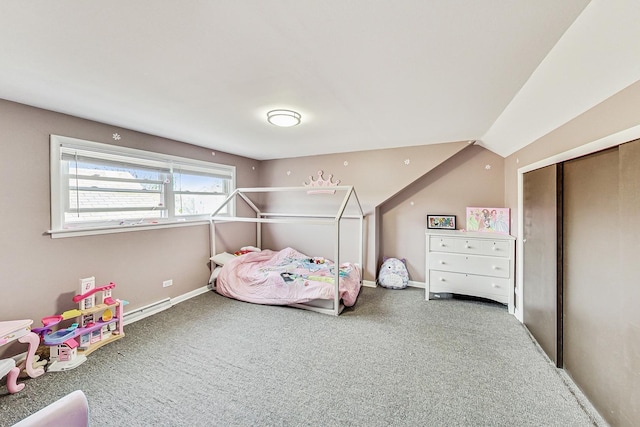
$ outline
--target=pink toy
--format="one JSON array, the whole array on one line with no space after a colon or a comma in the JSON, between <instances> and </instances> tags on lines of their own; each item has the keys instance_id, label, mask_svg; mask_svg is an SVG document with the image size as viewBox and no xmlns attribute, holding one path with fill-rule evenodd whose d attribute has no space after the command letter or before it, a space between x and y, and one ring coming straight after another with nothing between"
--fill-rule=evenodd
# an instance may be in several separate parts
<instances>
[{"instance_id":1,"label":"pink toy","mask_svg":"<svg viewBox=\"0 0 640 427\"><path fill-rule=\"evenodd\" d=\"M49 316L41 319L42 324L46 327L49 326L53 326L59 323L64 319L62 315L56 315L52 316Z\"/></svg>"},{"instance_id":2,"label":"pink toy","mask_svg":"<svg viewBox=\"0 0 640 427\"><path fill-rule=\"evenodd\" d=\"M27 356L25 362L25 367L28 375L32 378L38 377L44 373L44 369L40 368L36 369L33 368L33 362L35 353L40 341L38 336L30 330L30 325L34 322L29 319L26 320L10 321L0 322L0 346L16 340L22 343L28 343L28 347ZM0 360L0 378L7 376L7 388L10 394L16 393L24 388L24 384L17 384L17 378L22 368L16 366L15 362L12 358L8 359Z\"/></svg>"},{"instance_id":3,"label":"pink toy","mask_svg":"<svg viewBox=\"0 0 640 427\"><path fill-rule=\"evenodd\" d=\"M89 297L98 292L109 290L115 288L116 284L112 282L109 283L111 284L100 287L92 289L87 292L86 293L77 295L72 298L73 303L77 303L84 299Z\"/></svg>"},{"instance_id":4,"label":"pink toy","mask_svg":"<svg viewBox=\"0 0 640 427\"><path fill-rule=\"evenodd\" d=\"M19 368L15 366L15 362L12 358L0 360L0 378L7 376L6 381L7 389L9 393L13 394L18 392L24 388L24 384L18 384L17 381L20 370Z\"/></svg>"},{"instance_id":5,"label":"pink toy","mask_svg":"<svg viewBox=\"0 0 640 427\"><path fill-rule=\"evenodd\" d=\"M116 284L111 281L107 286L95 287L95 278L80 279L80 293L72 298L72 301L79 304L79 309L68 310L60 315L49 316L42 319L44 327L37 330L42 337L42 343L50 347L50 363L48 367L48 371L60 371L72 369L83 363L88 355L101 346L120 338L124 337L123 324L123 307L127 302L112 298L111 293ZM75 319L75 323L68 327L55 330L52 326L59 325L61 320ZM101 303L96 304L96 295L102 291Z\"/></svg>"}]
</instances>

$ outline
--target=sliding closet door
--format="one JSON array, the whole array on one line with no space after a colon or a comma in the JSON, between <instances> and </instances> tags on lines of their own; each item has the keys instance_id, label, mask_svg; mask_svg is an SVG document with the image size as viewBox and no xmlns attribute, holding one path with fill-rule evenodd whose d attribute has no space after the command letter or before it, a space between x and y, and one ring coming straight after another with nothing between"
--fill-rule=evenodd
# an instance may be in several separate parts
<instances>
[{"instance_id":1,"label":"sliding closet door","mask_svg":"<svg viewBox=\"0 0 640 427\"><path fill-rule=\"evenodd\" d=\"M620 273L621 266L620 237L626 233L627 225L621 224L619 212L619 154L618 147L566 162L564 168L564 335L563 345L564 368L599 411L614 425L631 425L620 420L620 398L626 393L619 389L629 371L624 365L629 363L622 356L625 347L630 344L624 340L630 332L622 319L626 296ZM627 390L626 394L638 392ZM638 284L636 276L634 287ZM638 257L633 262L638 263Z\"/></svg>"},{"instance_id":2,"label":"sliding closet door","mask_svg":"<svg viewBox=\"0 0 640 427\"><path fill-rule=\"evenodd\" d=\"M619 230L620 250L620 283L621 289L619 342L615 344L619 347L620 365L619 369L623 370L621 377L622 382L616 385L618 391L619 413L620 425L640 425L640 139L629 143L623 144L619 147L620 159L620 226Z\"/></svg>"},{"instance_id":3,"label":"sliding closet door","mask_svg":"<svg viewBox=\"0 0 640 427\"><path fill-rule=\"evenodd\" d=\"M524 229L523 240L524 244L523 265L524 274L523 293L523 319L525 325L549 357L558 366L562 365L561 317L557 315L561 310L561 286L557 280L563 276L558 274L558 268L562 266L559 256L562 252L557 249L561 242L558 238L562 223L559 223L562 202L561 193L562 165L552 165L523 174L524 201L523 206Z\"/></svg>"}]
</instances>

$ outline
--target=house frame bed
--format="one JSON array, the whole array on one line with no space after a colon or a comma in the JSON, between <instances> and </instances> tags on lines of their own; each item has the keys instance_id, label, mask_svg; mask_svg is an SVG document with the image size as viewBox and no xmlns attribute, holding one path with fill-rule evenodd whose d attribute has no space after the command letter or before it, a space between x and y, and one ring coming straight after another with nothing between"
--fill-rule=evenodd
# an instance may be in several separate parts
<instances>
[{"instance_id":1,"label":"house frame bed","mask_svg":"<svg viewBox=\"0 0 640 427\"><path fill-rule=\"evenodd\" d=\"M339 291L340 257L341 253L340 248L341 226L345 221L359 221L358 252L358 267L360 271L360 283L362 286L363 253L364 249L364 215L356 193L353 186L332 186L328 189L312 188L308 187L268 187L236 188L209 217L210 231L211 257L216 254L216 224L226 222L247 222L256 224L256 239L258 247L262 248L262 223L325 225L334 227L334 250L333 259L335 267L333 301L328 301L332 304L322 304L321 300L315 300L308 303L290 304L290 306L327 314L339 315L345 306L340 301ZM344 192L344 197L335 214L304 213L286 213L262 212L252 200L249 194L274 193L283 193L283 192L308 194L311 198L313 193L329 193ZM246 217L219 215L231 202L239 199L243 201L255 212L255 217ZM350 203L356 208L356 214L344 214ZM213 266L210 283L213 282Z\"/></svg>"}]
</instances>

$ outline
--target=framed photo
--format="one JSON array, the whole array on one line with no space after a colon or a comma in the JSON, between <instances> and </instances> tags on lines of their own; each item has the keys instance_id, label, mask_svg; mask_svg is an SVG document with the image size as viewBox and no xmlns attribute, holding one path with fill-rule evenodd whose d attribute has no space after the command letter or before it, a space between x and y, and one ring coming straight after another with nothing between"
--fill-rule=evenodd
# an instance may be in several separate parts
<instances>
[{"instance_id":1,"label":"framed photo","mask_svg":"<svg viewBox=\"0 0 640 427\"><path fill-rule=\"evenodd\" d=\"M466 207L466 223L467 231L491 232L503 234L510 234L510 212L509 208L481 207Z\"/></svg>"},{"instance_id":2,"label":"framed photo","mask_svg":"<svg viewBox=\"0 0 640 427\"><path fill-rule=\"evenodd\" d=\"M456 230L456 215L427 215L427 228L432 229L441 229Z\"/></svg>"}]
</instances>

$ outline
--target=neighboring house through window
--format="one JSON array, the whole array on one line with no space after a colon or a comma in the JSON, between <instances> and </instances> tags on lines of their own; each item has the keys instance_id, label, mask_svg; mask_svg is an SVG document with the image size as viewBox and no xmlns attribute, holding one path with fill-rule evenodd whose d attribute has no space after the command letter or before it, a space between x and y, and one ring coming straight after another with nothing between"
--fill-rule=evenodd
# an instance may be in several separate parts
<instances>
[{"instance_id":1,"label":"neighboring house through window","mask_svg":"<svg viewBox=\"0 0 640 427\"><path fill-rule=\"evenodd\" d=\"M51 134L51 169L52 235L61 234L88 234L92 230L96 232L107 232L137 227L165 226L206 220L220 205L235 188L235 167L117 146L87 141ZM221 215L232 213L233 205Z\"/></svg>"}]
</instances>

